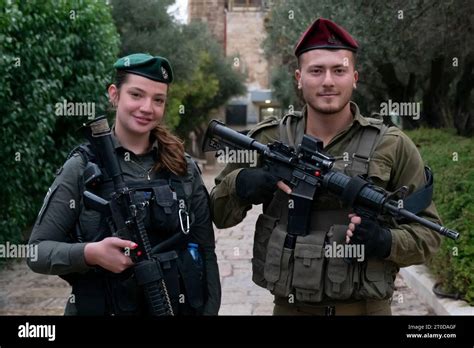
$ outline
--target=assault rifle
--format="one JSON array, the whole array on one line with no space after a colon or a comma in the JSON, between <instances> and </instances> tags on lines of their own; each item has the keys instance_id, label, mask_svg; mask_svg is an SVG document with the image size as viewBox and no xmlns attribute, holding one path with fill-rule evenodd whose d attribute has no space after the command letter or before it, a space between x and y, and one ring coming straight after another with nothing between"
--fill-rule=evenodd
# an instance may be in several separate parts
<instances>
[{"instance_id":1,"label":"assault rifle","mask_svg":"<svg viewBox=\"0 0 474 348\"><path fill-rule=\"evenodd\" d=\"M120 165L116 155L108 123L106 117L99 117L88 123L85 128L86 136L90 142L95 154L105 173L101 173L97 164L92 163L86 169L89 178L106 176L113 180L114 190L109 201L86 190L83 195L85 207L98 211L104 215L107 220L112 235L123 239L130 240L138 244L137 248L128 251L134 263L133 271L138 284L142 286L148 303L150 314L153 316L170 315L174 314L163 276L163 271L159 263L152 257L153 251L145 228L144 221L148 201L137 198L136 191L128 187L125 183ZM176 257L176 251L160 254L160 261L165 262Z\"/></svg>"},{"instance_id":2,"label":"assault rifle","mask_svg":"<svg viewBox=\"0 0 474 348\"><path fill-rule=\"evenodd\" d=\"M402 187L394 193L390 193L359 176L351 177L332 169L335 159L322 151L323 147L323 141L309 135L304 135L301 145L294 149L279 141L265 145L250 137L229 128L217 120L212 120L208 126L203 145L203 151L217 151L227 148L253 150L258 152L262 157L264 163L272 174L289 185L293 189L289 198L293 201L292 208L288 213L288 233L292 235L307 235L312 203L318 190L324 189L340 198L345 205L353 208L357 215L370 217L387 214L399 219L401 218L418 223L442 235L455 240L459 238L459 233L421 217L400 206L399 201L393 198L405 194L408 188Z\"/></svg>"}]
</instances>

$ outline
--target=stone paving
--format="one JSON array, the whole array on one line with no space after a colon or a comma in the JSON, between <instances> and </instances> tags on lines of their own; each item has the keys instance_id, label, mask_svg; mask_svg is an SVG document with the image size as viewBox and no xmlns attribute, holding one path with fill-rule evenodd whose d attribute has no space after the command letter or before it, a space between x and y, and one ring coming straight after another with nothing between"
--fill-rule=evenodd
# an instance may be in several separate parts
<instances>
[{"instance_id":1,"label":"stone paving","mask_svg":"<svg viewBox=\"0 0 474 348\"><path fill-rule=\"evenodd\" d=\"M218 259L222 288L222 303L219 315L271 315L273 307L273 297L268 291L255 285L251 280L251 263L254 225L262 208L254 207L241 224L229 229L215 229L216 239L216 252ZM62 315L70 290L68 284L57 276L50 276L33 273L27 266L25 262L10 262L0 273L0 315ZM433 310L419 300L413 290L406 285L401 276L397 276L396 291L393 298L392 311L394 315L434 315ZM213 179L220 168L206 168L203 177L207 188L213 187Z\"/></svg>"}]
</instances>

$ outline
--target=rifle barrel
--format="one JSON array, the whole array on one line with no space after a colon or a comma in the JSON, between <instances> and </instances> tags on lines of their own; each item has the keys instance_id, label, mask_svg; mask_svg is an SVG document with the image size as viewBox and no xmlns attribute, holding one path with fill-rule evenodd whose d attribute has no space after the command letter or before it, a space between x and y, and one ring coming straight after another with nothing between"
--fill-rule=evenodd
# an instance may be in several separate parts
<instances>
[{"instance_id":1,"label":"rifle barrel","mask_svg":"<svg viewBox=\"0 0 474 348\"><path fill-rule=\"evenodd\" d=\"M416 222L437 232L444 236L454 240L457 240L460 236L458 232L439 225L433 222L418 216L405 209L396 207L388 201L384 206L385 209L395 216L401 216L411 221Z\"/></svg>"},{"instance_id":2,"label":"rifle barrel","mask_svg":"<svg viewBox=\"0 0 474 348\"><path fill-rule=\"evenodd\" d=\"M254 149L262 154L268 151L268 147L260 143L254 139L227 127L221 123L215 120L213 120L209 125L208 132L213 135L223 138L224 140L231 141L241 148L248 149Z\"/></svg>"}]
</instances>

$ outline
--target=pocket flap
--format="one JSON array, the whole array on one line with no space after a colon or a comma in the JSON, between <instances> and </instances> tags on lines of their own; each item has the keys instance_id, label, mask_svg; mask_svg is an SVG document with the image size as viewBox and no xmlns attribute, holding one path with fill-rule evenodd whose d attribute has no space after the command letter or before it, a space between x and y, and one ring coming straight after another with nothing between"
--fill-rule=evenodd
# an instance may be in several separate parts
<instances>
[{"instance_id":1,"label":"pocket flap","mask_svg":"<svg viewBox=\"0 0 474 348\"><path fill-rule=\"evenodd\" d=\"M167 186L162 186L154 187L153 189L155 197L155 202L160 206L164 208L168 208L172 206L174 204L176 200L176 193L173 192L170 187L166 185Z\"/></svg>"},{"instance_id":2,"label":"pocket flap","mask_svg":"<svg viewBox=\"0 0 474 348\"><path fill-rule=\"evenodd\" d=\"M367 263L366 272L366 278L370 281L380 281L384 280L385 272L385 268L384 261L375 259L369 259Z\"/></svg>"},{"instance_id":3,"label":"pocket flap","mask_svg":"<svg viewBox=\"0 0 474 348\"><path fill-rule=\"evenodd\" d=\"M300 244L297 243L295 247L295 257L299 258L310 259L318 258L318 259L323 257L323 252L324 248L320 245Z\"/></svg>"},{"instance_id":4,"label":"pocket flap","mask_svg":"<svg viewBox=\"0 0 474 348\"><path fill-rule=\"evenodd\" d=\"M331 243L335 242L337 244L345 244L346 234L348 227L348 225L332 225L328 234L330 244Z\"/></svg>"},{"instance_id":5,"label":"pocket flap","mask_svg":"<svg viewBox=\"0 0 474 348\"><path fill-rule=\"evenodd\" d=\"M330 280L335 283L341 283L347 278L349 270L348 269L349 265L342 259L336 259L334 258L329 261L327 269L327 275Z\"/></svg>"}]
</instances>

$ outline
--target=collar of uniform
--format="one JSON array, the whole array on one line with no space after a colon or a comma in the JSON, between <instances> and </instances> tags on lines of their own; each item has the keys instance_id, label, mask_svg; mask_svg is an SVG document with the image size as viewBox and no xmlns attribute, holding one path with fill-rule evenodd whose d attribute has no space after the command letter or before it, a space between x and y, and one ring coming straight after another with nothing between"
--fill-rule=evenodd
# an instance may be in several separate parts
<instances>
[{"instance_id":1,"label":"collar of uniform","mask_svg":"<svg viewBox=\"0 0 474 348\"><path fill-rule=\"evenodd\" d=\"M353 115L353 121L358 123L363 126L366 126L370 125L369 121L364 117L360 114L360 111L358 105L354 102L350 101L350 109Z\"/></svg>"},{"instance_id":2,"label":"collar of uniform","mask_svg":"<svg viewBox=\"0 0 474 348\"><path fill-rule=\"evenodd\" d=\"M114 147L114 149L124 148L121 144L117 138L115 134L115 124L113 124L111 128L111 137Z\"/></svg>"},{"instance_id":3,"label":"collar of uniform","mask_svg":"<svg viewBox=\"0 0 474 348\"><path fill-rule=\"evenodd\" d=\"M342 134L346 132L354 126L354 122L356 122L362 126L366 126L370 125L369 121L361 115L358 105L350 100L350 109L353 116L353 121L341 132L338 134ZM307 112L307 105L303 106L301 116L297 122L296 128L293 134L295 134L295 144L300 144L302 140L306 130Z\"/></svg>"},{"instance_id":4,"label":"collar of uniform","mask_svg":"<svg viewBox=\"0 0 474 348\"><path fill-rule=\"evenodd\" d=\"M112 137L112 141L116 150L121 148L122 149L126 151L128 151L120 142L116 136L115 133L115 124L113 124L111 128L112 132L111 133ZM152 132L150 135L150 142L152 142L152 144L151 149L146 153L152 152L154 157L155 156L156 156L158 152L159 147L158 142L153 134Z\"/></svg>"}]
</instances>

